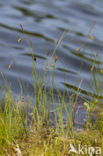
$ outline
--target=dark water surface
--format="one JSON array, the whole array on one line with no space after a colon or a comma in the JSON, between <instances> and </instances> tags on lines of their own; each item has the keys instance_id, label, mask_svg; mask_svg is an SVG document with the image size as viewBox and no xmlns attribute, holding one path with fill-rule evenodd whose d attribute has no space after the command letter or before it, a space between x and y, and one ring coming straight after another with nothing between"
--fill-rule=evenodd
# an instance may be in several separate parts
<instances>
[{"instance_id":1,"label":"dark water surface","mask_svg":"<svg viewBox=\"0 0 103 156\"><path fill-rule=\"evenodd\" d=\"M96 69L98 65L102 70L103 64L103 0L77 0L38 0L3 0L5 1L0 0L0 70L6 78L14 92L16 94L20 93L20 89L18 80L21 79L26 89L22 90L24 95L27 93L31 95L33 91L32 65L30 53L30 44L28 44L28 40L32 41L34 51L34 55L36 55L36 62L35 62L38 73L44 74L45 69L48 58L51 56L56 45L56 42L66 30L67 34L57 49L56 55L58 55L58 59L56 63L55 75L54 84L54 88L58 87L62 91L65 85L67 90L72 90L72 88L75 92L80 85L81 91L85 96L89 91L90 95L96 96L96 91L94 86L93 88L93 82L90 69L94 62L95 67ZM90 33L95 38L92 40L88 37L88 33L90 29L96 20L96 24ZM51 87L50 86L50 73L48 69L47 78L47 88ZM21 29L20 24L22 24L25 36L21 33ZM16 41L23 36L23 40L19 43ZM1 76L0 80L3 86L5 84ZM78 47L82 47L79 52L76 51ZM8 66L11 62L11 68L9 71ZM96 53L98 50L98 57L96 57ZM102 74L100 74L100 75L102 79ZM68 34L69 30L71 32Z\"/></svg>"}]
</instances>

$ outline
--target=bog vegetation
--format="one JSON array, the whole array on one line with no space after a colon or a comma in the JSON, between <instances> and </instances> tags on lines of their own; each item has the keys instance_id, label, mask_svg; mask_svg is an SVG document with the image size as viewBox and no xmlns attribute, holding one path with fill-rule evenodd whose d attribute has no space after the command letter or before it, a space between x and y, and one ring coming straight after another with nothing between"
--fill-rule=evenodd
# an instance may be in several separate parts
<instances>
[{"instance_id":1,"label":"bog vegetation","mask_svg":"<svg viewBox=\"0 0 103 156\"><path fill-rule=\"evenodd\" d=\"M65 31L60 39L56 42L56 46L54 50L52 55L46 64L44 76L41 79L38 75L35 64L36 64L36 59L33 53L32 43L30 40L30 50L32 58L32 68L33 82L35 97L28 97L24 101L21 94L19 100L15 99L11 90L5 78L1 72L1 74L5 82L6 89L3 94L4 96L4 100L0 102L0 155L4 155L11 156L15 155L20 156L48 156L53 155L55 156L82 155L83 153L87 155L98 155L103 154L103 105L99 97L99 85L98 72L102 73L102 69L95 70L95 59L91 69L91 74L96 91L96 98L90 98L91 100L86 99L80 95L80 89L79 87L76 94L72 94L65 92L65 87L63 92L61 93L57 87L56 96L55 99L53 88L53 83L54 79L56 62L57 62L59 58L56 54L56 50L59 45L61 41L65 36ZM83 99L82 100L82 105L87 113L86 119L84 123L76 123L76 114L78 110L78 106L77 108L79 98ZM46 74L49 69L51 73L51 86L48 92L46 86ZM73 126L76 124L82 124L82 129L76 128ZM94 40L94 37L92 36L90 31L88 35L91 40ZM79 47L75 52L79 53L82 47ZM12 66L11 62L8 67L8 70L11 70ZM23 36L18 40L19 44L23 40ZM65 120L63 115L64 111L66 115ZM77 150L73 152L73 146ZM31 105L34 100L35 106ZM77 149L83 147L83 150ZM23 32L22 25L21 27ZM51 109L53 105L53 109ZM89 147L93 147L92 149Z\"/></svg>"}]
</instances>

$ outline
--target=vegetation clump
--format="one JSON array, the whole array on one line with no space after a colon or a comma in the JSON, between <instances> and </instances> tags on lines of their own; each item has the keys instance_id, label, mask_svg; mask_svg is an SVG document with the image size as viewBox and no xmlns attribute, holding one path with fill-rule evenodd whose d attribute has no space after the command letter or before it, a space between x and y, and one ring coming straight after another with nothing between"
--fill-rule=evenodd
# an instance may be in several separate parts
<instances>
[{"instance_id":1,"label":"vegetation clump","mask_svg":"<svg viewBox=\"0 0 103 156\"><path fill-rule=\"evenodd\" d=\"M56 47L54 50L53 54L50 59L47 63L45 70L44 76L40 79L37 73L35 63L36 59L34 59L32 44L31 45L32 66L33 82L34 90L35 100L33 100L34 97L28 98L23 101L22 94L18 100L15 99L11 90L7 84L7 90L4 94L4 102L0 101L0 155L4 155L11 156L15 155L20 156L48 156L52 155L56 156L81 155L83 154L91 156L94 155L103 155L103 103L98 99L99 95L97 83L95 77L93 77L93 81L96 88L97 97L90 100L84 99L82 96L82 106L87 112L87 116L86 120L81 129L74 127L76 123L76 114L78 110L78 100L80 97L79 93L81 92L79 86L76 95L72 94L66 93L65 88L62 94L57 87L56 99L53 91L53 86L55 69L55 65L59 58L56 54L56 50L58 45L65 35L64 33L56 43ZM48 92L46 89L46 75L48 70L52 71L51 72L51 86ZM91 72L93 76L94 76L94 67L93 65ZM32 106L32 101L35 101L35 106ZM21 42L23 38L19 38L18 42ZM79 49L75 52L80 52L80 47ZM8 68L11 69L11 63ZM66 116L64 120L64 112ZM90 36L93 41L93 36ZM51 111L52 105L53 109Z\"/></svg>"}]
</instances>

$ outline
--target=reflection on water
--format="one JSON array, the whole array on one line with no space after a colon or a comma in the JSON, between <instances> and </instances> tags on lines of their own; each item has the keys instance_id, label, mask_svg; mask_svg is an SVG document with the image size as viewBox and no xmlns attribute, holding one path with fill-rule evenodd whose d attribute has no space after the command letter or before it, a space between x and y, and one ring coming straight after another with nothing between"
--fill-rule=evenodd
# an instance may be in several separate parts
<instances>
[{"instance_id":1,"label":"reflection on water","mask_svg":"<svg viewBox=\"0 0 103 156\"><path fill-rule=\"evenodd\" d=\"M76 91L79 86L80 82L82 81L80 88L82 94L86 95L90 95L96 98L96 92L93 86L93 82L90 69L93 64L97 70L99 66L102 70L103 64L103 33L102 29L103 23L103 1L91 0L84 1L80 0L66 0L62 1L58 0L54 0L50 1L46 0L14 0L12 1L7 0L3 1L0 1L0 69L6 77L11 86L13 90L16 94L21 90L18 84L18 79L20 79L27 90L28 94L32 94L33 90L32 69L32 64L30 50L30 40L32 41L32 45L34 50L33 54L35 58L36 62L35 62L38 73L44 74L47 61L51 56L56 45L56 41L60 38L64 31L68 32L66 36L62 41L57 50L56 54L58 57L56 64L54 83L54 90L57 86L62 91L65 85L67 90L72 90ZM48 70L47 75L47 88L51 87L50 86L50 73ZM94 38L94 40L91 40L88 34L95 20L96 22L90 33ZM13 59L13 62L10 70L8 70L8 66ZM17 42L20 37L23 37L23 40L19 43ZM0 82L4 84L4 83L1 77ZM23 30L21 29L20 24L23 26ZM98 58L96 54L98 50ZM102 98L101 94L99 98Z\"/></svg>"}]
</instances>

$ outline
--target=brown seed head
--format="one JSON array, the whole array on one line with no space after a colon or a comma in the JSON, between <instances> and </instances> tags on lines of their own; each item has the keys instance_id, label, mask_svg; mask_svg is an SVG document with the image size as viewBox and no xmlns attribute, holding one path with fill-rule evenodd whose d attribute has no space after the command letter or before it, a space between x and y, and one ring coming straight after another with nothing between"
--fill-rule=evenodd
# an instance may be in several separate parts
<instances>
[{"instance_id":1,"label":"brown seed head","mask_svg":"<svg viewBox=\"0 0 103 156\"><path fill-rule=\"evenodd\" d=\"M54 58L55 64L58 59L58 56L55 56L55 60Z\"/></svg>"},{"instance_id":2,"label":"brown seed head","mask_svg":"<svg viewBox=\"0 0 103 156\"><path fill-rule=\"evenodd\" d=\"M59 40L57 40L56 43L57 46L59 44Z\"/></svg>"},{"instance_id":3,"label":"brown seed head","mask_svg":"<svg viewBox=\"0 0 103 156\"><path fill-rule=\"evenodd\" d=\"M94 37L91 35L90 34L90 39L93 40L94 40Z\"/></svg>"},{"instance_id":4,"label":"brown seed head","mask_svg":"<svg viewBox=\"0 0 103 156\"><path fill-rule=\"evenodd\" d=\"M18 39L18 43L19 43L24 39L22 37Z\"/></svg>"},{"instance_id":5,"label":"brown seed head","mask_svg":"<svg viewBox=\"0 0 103 156\"><path fill-rule=\"evenodd\" d=\"M11 67L11 64L9 64L8 68L10 71Z\"/></svg>"}]
</instances>

